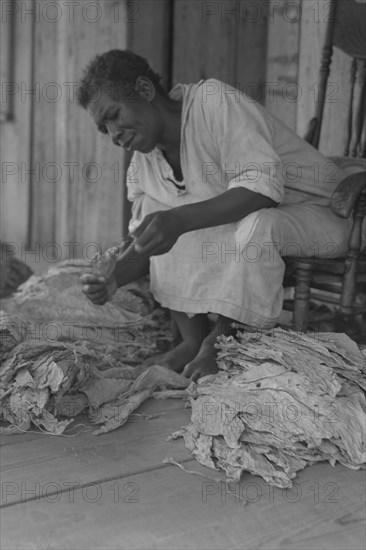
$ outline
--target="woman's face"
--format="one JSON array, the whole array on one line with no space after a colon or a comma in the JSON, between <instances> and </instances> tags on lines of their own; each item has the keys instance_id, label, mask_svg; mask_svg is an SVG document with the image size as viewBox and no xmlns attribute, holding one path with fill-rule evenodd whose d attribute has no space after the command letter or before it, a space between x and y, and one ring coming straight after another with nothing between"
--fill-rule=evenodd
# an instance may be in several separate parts
<instances>
[{"instance_id":1,"label":"woman's face","mask_svg":"<svg viewBox=\"0 0 366 550\"><path fill-rule=\"evenodd\" d=\"M96 124L99 131L110 136L115 145L123 147L128 150L149 153L155 148L161 137L163 129L159 114L150 102L139 96L133 98L126 101L115 101L105 91L102 95L89 103L87 110Z\"/></svg>"}]
</instances>

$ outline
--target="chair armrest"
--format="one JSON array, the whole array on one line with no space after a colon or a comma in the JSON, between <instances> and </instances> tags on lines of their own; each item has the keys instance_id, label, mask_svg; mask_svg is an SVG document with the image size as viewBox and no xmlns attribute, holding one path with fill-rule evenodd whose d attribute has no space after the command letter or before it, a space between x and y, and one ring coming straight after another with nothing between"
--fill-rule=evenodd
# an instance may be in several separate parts
<instances>
[{"instance_id":1,"label":"chair armrest","mask_svg":"<svg viewBox=\"0 0 366 550\"><path fill-rule=\"evenodd\" d=\"M347 218L351 215L353 209L362 191L366 190L366 171L352 174L345 178L337 187L331 197L330 205L333 212L340 217Z\"/></svg>"}]
</instances>

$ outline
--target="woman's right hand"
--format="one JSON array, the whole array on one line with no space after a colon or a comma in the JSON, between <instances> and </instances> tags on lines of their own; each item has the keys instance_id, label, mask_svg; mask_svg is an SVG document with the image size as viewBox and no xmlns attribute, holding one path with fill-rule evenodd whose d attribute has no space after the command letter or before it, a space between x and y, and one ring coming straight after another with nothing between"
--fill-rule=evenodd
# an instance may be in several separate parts
<instances>
[{"instance_id":1,"label":"woman's right hand","mask_svg":"<svg viewBox=\"0 0 366 550\"><path fill-rule=\"evenodd\" d=\"M107 281L105 277L90 273L86 273L80 277L80 281L82 285L82 290L83 292L91 302L98 305L102 305L109 301L117 289L117 283L114 275L111 275Z\"/></svg>"}]
</instances>

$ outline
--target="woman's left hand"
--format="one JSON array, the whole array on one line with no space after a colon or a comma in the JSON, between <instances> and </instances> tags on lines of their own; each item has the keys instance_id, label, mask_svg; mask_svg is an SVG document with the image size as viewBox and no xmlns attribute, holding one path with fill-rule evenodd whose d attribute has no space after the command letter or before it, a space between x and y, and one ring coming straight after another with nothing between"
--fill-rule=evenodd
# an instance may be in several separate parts
<instances>
[{"instance_id":1,"label":"woman's left hand","mask_svg":"<svg viewBox=\"0 0 366 550\"><path fill-rule=\"evenodd\" d=\"M132 233L135 238L135 249L137 253L146 256L160 255L168 252L174 245L182 233L184 232L177 209L172 209L165 211L159 211L145 216L140 225Z\"/></svg>"}]
</instances>

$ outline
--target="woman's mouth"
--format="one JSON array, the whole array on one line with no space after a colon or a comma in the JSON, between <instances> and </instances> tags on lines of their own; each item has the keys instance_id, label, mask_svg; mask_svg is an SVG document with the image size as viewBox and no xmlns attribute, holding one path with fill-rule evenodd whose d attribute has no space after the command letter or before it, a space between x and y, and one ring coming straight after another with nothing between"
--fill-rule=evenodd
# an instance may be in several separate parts
<instances>
[{"instance_id":1,"label":"woman's mouth","mask_svg":"<svg viewBox=\"0 0 366 550\"><path fill-rule=\"evenodd\" d=\"M133 136L129 138L126 142L122 144L122 147L128 151L132 150L131 149L131 145L134 139L134 136Z\"/></svg>"}]
</instances>

